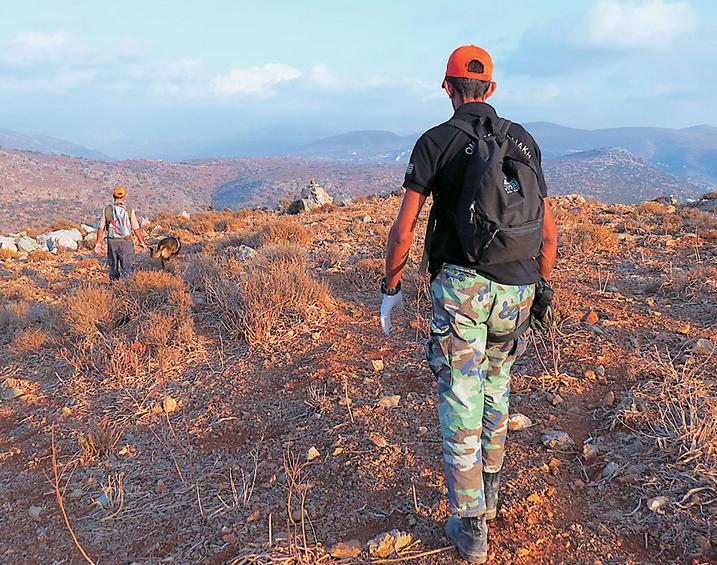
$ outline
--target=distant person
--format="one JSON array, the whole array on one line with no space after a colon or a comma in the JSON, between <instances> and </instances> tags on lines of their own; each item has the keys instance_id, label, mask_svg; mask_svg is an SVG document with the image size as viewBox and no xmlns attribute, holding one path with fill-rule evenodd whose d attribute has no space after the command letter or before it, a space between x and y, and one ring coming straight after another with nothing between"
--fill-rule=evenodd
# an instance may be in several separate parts
<instances>
[{"instance_id":1,"label":"distant person","mask_svg":"<svg viewBox=\"0 0 717 565\"><path fill-rule=\"evenodd\" d=\"M427 361L437 380L439 417L443 443L446 479L451 514L444 530L464 558L477 564L487 561L487 521L496 517L500 471L503 464L508 415L511 367L526 349L525 331L533 324L546 323L552 291L546 284L557 257L556 225L548 202L539 146L523 127L500 118L486 101L494 92L497 84L492 81L493 63L489 54L478 46L461 46L450 55L442 86L456 111L450 120L425 132L417 141L405 174L406 192L397 218L389 234L386 255L386 275L382 282L381 326L386 334L390 333L392 309L403 304L400 279L407 262L417 220L428 195L433 195L423 259L431 275L433 318L426 350Z\"/></svg>"},{"instance_id":2,"label":"distant person","mask_svg":"<svg viewBox=\"0 0 717 565\"><path fill-rule=\"evenodd\" d=\"M94 250L97 254L102 253L102 243L106 234L107 238L107 254L109 270L109 277L111 281L119 280L120 276L126 278L132 275L134 263L134 248L132 238L132 233L136 236L140 249L147 250L134 209L126 205L124 200L126 196L126 188L119 186L113 190L113 202L104 207L98 222L97 240Z\"/></svg>"}]
</instances>

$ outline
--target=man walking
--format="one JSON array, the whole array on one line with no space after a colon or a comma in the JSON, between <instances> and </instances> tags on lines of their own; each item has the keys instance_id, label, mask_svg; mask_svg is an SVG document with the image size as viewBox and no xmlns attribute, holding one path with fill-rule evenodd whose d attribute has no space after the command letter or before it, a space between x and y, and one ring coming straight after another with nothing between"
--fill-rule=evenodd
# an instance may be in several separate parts
<instances>
[{"instance_id":1,"label":"man walking","mask_svg":"<svg viewBox=\"0 0 717 565\"><path fill-rule=\"evenodd\" d=\"M497 87L492 80L493 63L489 54L478 46L461 46L451 54L442 86L456 111L450 120L425 132L415 145L403 182L407 192L388 239L385 277L382 282L381 324L386 334L390 333L392 309L402 305L400 279L408 258L417 219L428 195L433 197L424 253L431 276L433 319L425 356L438 382L438 405L451 516L445 530L464 559L478 563L487 561L487 523L497 512L499 475L503 462L507 425L511 367L526 347L525 331L529 325L537 286L540 292L555 263L557 252L556 229L542 172L540 150L528 132L519 125L500 118L486 101Z\"/></svg>"},{"instance_id":2,"label":"man walking","mask_svg":"<svg viewBox=\"0 0 717 565\"><path fill-rule=\"evenodd\" d=\"M102 251L102 242L106 233L107 239L107 253L110 281L119 280L120 276L126 278L132 275L134 262L134 250L132 237L133 232L139 243L140 249L147 250L134 209L125 204L126 191L124 187L118 185L113 192L113 203L104 207L98 222L97 240L94 250L99 255Z\"/></svg>"}]
</instances>

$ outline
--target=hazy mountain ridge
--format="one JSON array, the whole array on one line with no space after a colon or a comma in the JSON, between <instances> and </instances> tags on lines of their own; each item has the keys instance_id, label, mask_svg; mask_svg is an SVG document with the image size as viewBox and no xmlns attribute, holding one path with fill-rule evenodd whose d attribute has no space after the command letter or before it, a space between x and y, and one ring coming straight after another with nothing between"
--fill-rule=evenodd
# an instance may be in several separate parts
<instances>
[{"instance_id":1,"label":"hazy mountain ridge","mask_svg":"<svg viewBox=\"0 0 717 565\"><path fill-rule=\"evenodd\" d=\"M64 155L94 160L109 161L109 157L100 151L87 148L69 141L44 135L31 135L5 129L0 129L0 147L12 149L38 152L53 155Z\"/></svg>"},{"instance_id":2,"label":"hazy mountain ridge","mask_svg":"<svg viewBox=\"0 0 717 565\"><path fill-rule=\"evenodd\" d=\"M312 159L330 159L378 163L407 161L419 135L401 136L390 131L378 130L367 130L365 131L356 131L321 139L305 146L293 154L297 156Z\"/></svg>"},{"instance_id":3,"label":"hazy mountain ridge","mask_svg":"<svg viewBox=\"0 0 717 565\"><path fill-rule=\"evenodd\" d=\"M112 187L121 183L129 189L130 201L141 213L203 209L211 205L217 208L235 207L273 206L295 197L311 178L316 178L332 195L361 196L378 192L390 192L401 186L405 161L410 154L409 138L383 132L361 132L327 139L306 149L305 154L325 157L311 159L299 157L241 157L202 159L179 163L145 160L131 160L110 162L0 148L0 230L16 230L28 226L51 223L61 218L76 220L93 217L107 201ZM543 160L551 194L578 193L609 202L637 202L666 194L674 194L682 198L696 197L705 192L704 188L679 179L627 150L609 149L592 149L560 158ZM709 137L717 129L707 126L696 126L692 134Z\"/></svg>"},{"instance_id":4,"label":"hazy mountain ridge","mask_svg":"<svg viewBox=\"0 0 717 565\"><path fill-rule=\"evenodd\" d=\"M701 125L680 129L645 127L630 127L589 130L567 127L547 122L535 122L523 124L539 144L544 159L557 158L573 153L609 147L622 147L664 171L683 179L702 188L717 187L717 128L707 125ZM407 161L419 134L400 136L387 131L357 131L318 140L294 154L316 159L328 158L360 162L372 162Z\"/></svg>"},{"instance_id":5,"label":"hazy mountain ridge","mask_svg":"<svg viewBox=\"0 0 717 565\"><path fill-rule=\"evenodd\" d=\"M563 157L544 160L544 173L551 194L567 194L576 193L608 203L622 202L629 203L637 203L664 195L674 195L683 199L696 198L705 191L692 184L663 171L654 165L623 148L601 148L571 154Z\"/></svg>"}]
</instances>

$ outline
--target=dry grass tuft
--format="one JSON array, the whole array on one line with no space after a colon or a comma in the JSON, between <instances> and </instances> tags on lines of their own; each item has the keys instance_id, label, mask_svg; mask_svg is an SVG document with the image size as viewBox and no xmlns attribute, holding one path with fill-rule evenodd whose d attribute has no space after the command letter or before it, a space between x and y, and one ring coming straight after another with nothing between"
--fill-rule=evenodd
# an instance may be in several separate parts
<instances>
[{"instance_id":1,"label":"dry grass tuft","mask_svg":"<svg viewBox=\"0 0 717 565\"><path fill-rule=\"evenodd\" d=\"M119 309L119 300L110 288L99 286L88 286L79 289L70 294L65 301L62 316L67 334L74 337L85 339L90 339L96 336L110 331L121 316Z\"/></svg>"},{"instance_id":2,"label":"dry grass tuft","mask_svg":"<svg viewBox=\"0 0 717 565\"><path fill-rule=\"evenodd\" d=\"M42 234L58 230L62 230L79 229L79 224L77 223L65 218L61 218L49 226L47 226L40 228L28 228L26 231L29 237L36 237Z\"/></svg>"},{"instance_id":3,"label":"dry grass tuft","mask_svg":"<svg viewBox=\"0 0 717 565\"><path fill-rule=\"evenodd\" d=\"M673 273L667 278L647 288L647 292L653 292L669 298L692 301L693 300L704 300L717 297L717 267L711 267L703 266L690 270L677 273Z\"/></svg>"},{"instance_id":4,"label":"dry grass tuft","mask_svg":"<svg viewBox=\"0 0 717 565\"><path fill-rule=\"evenodd\" d=\"M13 259L17 258L19 254L18 252L10 249L0 249L0 260L4 260Z\"/></svg>"},{"instance_id":5,"label":"dry grass tuft","mask_svg":"<svg viewBox=\"0 0 717 565\"><path fill-rule=\"evenodd\" d=\"M118 288L118 299L122 306L122 320L136 339L141 341L143 333L142 328L146 329L148 320L163 320L162 325L167 326L167 319L171 320L171 328L167 339L169 343L180 345L192 341L194 337L193 320L191 314L191 299L183 279L165 271L138 271Z\"/></svg>"},{"instance_id":6,"label":"dry grass tuft","mask_svg":"<svg viewBox=\"0 0 717 565\"><path fill-rule=\"evenodd\" d=\"M362 290L376 290L378 286L384 271L384 263L381 259L365 258L358 261L343 273L343 283L351 290L357 291Z\"/></svg>"},{"instance_id":7,"label":"dry grass tuft","mask_svg":"<svg viewBox=\"0 0 717 565\"><path fill-rule=\"evenodd\" d=\"M667 206L659 202L651 201L646 201L639 204L638 208L641 212L645 212L649 214L663 216L668 210ZM674 210L674 206L672 209Z\"/></svg>"},{"instance_id":8,"label":"dry grass tuft","mask_svg":"<svg viewBox=\"0 0 717 565\"><path fill-rule=\"evenodd\" d=\"M151 373L155 366L163 367L177 359L179 352L189 350L196 342L191 311L191 298L183 280L167 272L159 271L140 272L126 281L121 281L109 287L92 286L79 289L66 299L62 313L66 334L69 338L64 354L66 361L80 373L97 371L112 376L119 382L140 382L139 378Z\"/></svg>"},{"instance_id":9,"label":"dry grass tuft","mask_svg":"<svg viewBox=\"0 0 717 565\"><path fill-rule=\"evenodd\" d=\"M711 479L717 487L717 381L705 377L705 371L713 366L714 360L709 357L705 359L688 356L682 365L669 355L655 351L653 355L641 358L639 372L643 382L631 390L627 398L622 402L616 418L616 423L620 423L648 437L673 458L676 465L686 468L696 475Z\"/></svg>"},{"instance_id":10,"label":"dry grass tuft","mask_svg":"<svg viewBox=\"0 0 717 565\"><path fill-rule=\"evenodd\" d=\"M40 325L45 321L46 309L36 304L24 300L20 300L0 307L0 341L9 341L17 334L29 328L34 325Z\"/></svg>"},{"instance_id":11,"label":"dry grass tuft","mask_svg":"<svg viewBox=\"0 0 717 565\"><path fill-rule=\"evenodd\" d=\"M684 221L685 228L691 231L695 231L699 233L715 229L717 228L717 219L714 215L696 208L689 207L685 207L681 209L679 214Z\"/></svg>"},{"instance_id":12,"label":"dry grass tuft","mask_svg":"<svg viewBox=\"0 0 717 565\"><path fill-rule=\"evenodd\" d=\"M282 244L291 243L299 245L305 245L310 244L313 240L313 235L308 228L292 219L286 217L270 219L262 228L256 236L256 245L260 246L272 244Z\"/></svg>"},{"instance_id":13,"label":"dry grass tuft","mask_svg":"<svg viewBox=\"0 0 717 565\"><path fill-rule=\"evenodd\" d=\"M209 210L192 212L188 219L169 212L161 212L155 217L154 225L161 225L164 229L173 230L182 229L188 231L195 235L202 235L207 233L226 232L233 232L246 228L247 216L251 213L245 210L240 210L234 211L226 209L221 211Z\"/></svg>"},{"instance_id":14,"label":"dry grass tuft","mask_svg":"<svg viewBox=\"0 0 717 565\"><path fill-rule=\"evenodd\" d=\"M558 240L572 253L584 253L592 251L607 251L615 249L619 242L617 235L609 227L590 223L579 223L564 228Z\"/></svg>"},{"instance_id":15,"label":"dry grass tuft","mask_svg":"<svg viewBox=\"0 0 717 565\"><path fill-rule=\"evenodd\" d=\"M254 265L258 267L265 267L269 269L276 269L281 267L307 269L309 265L309 257L307 251L300 245L293 243L284 243L282 244L269 244L262 247L255 256L253 260Z\"/></svg>"},{"instance_id":16,"label":"dry grass tuft","mask_svg":"<svg viewBox=\"0 0 717 565\"><path fill-rule=\"evenodd\" d=\"M49 341L50 337L47 332L41 329L25 329L15 336L12 349L14 354L20 357L27 356L36 353L41 350L44 345Z\"/></svg>"},{"instance_id":17,"label":"dry grass tuft","mask_svg":"<svg viewBox=\"0 0 717 565\"><path fill-rule=\"evenodd\" d=\"M240 335L253 348L262 347L289 331L318 322L324 315L331 302L330 291L325 282L316 279L310 274L307 255L297 244L263 246L252 260L242 263L228 257L207 255L196 259L190 267L195 286L206 292L208 302L214 305L220 313L223 325L231 333Z\"/></svg>"},{"instance_id":18,"label":"dry grass tuft","mask_svg":"<svg viewBox=\"0 0 717 565\"><path fill-rule=\"evenodd\" d=\"M80 444L83 454L83 458L86 463L105 459L111 455L122 436L123 431L111 424L106 417L92 432L82 435L80 439Z\"/></svg>"},{"instance_id":19,"label":"dry grass tuft","mask_svg":"<svg viewBox=\"0 0 717 565\"><path fill-rule=\"evenodd\" d=\"M39 251L34 251L29 254L30 261L34 262L38 262L51 260L55 258L55 255L49 251L43 250L37 250Z\"/></svg>"}]
</instances>

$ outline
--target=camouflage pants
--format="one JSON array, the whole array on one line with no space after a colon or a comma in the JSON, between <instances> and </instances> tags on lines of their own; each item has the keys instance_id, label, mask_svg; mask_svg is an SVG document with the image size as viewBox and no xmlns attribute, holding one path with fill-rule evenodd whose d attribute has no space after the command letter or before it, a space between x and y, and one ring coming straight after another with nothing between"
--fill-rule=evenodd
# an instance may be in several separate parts
<instances>
[{"instance_id":1,"label":"camouflage pants","mask_svg":"<svg viewBox=\"0 0 717 565\"><path fill-rule=\"evenodd\" d=\"M433 316L430 339L426 347L427 360L438 382L438 404L446 471L446 478L451 512L464 517L481 516L485 511L482 472L498 472L502 467L507 429L511 369L514 362L527 349L525 337L502 344L487 344L487 334L497 335L509 333L528 318L535 291L534 285L514 286L497 284L467 268L446 264L432 282Z\"/></svg>"}]
</instances>

